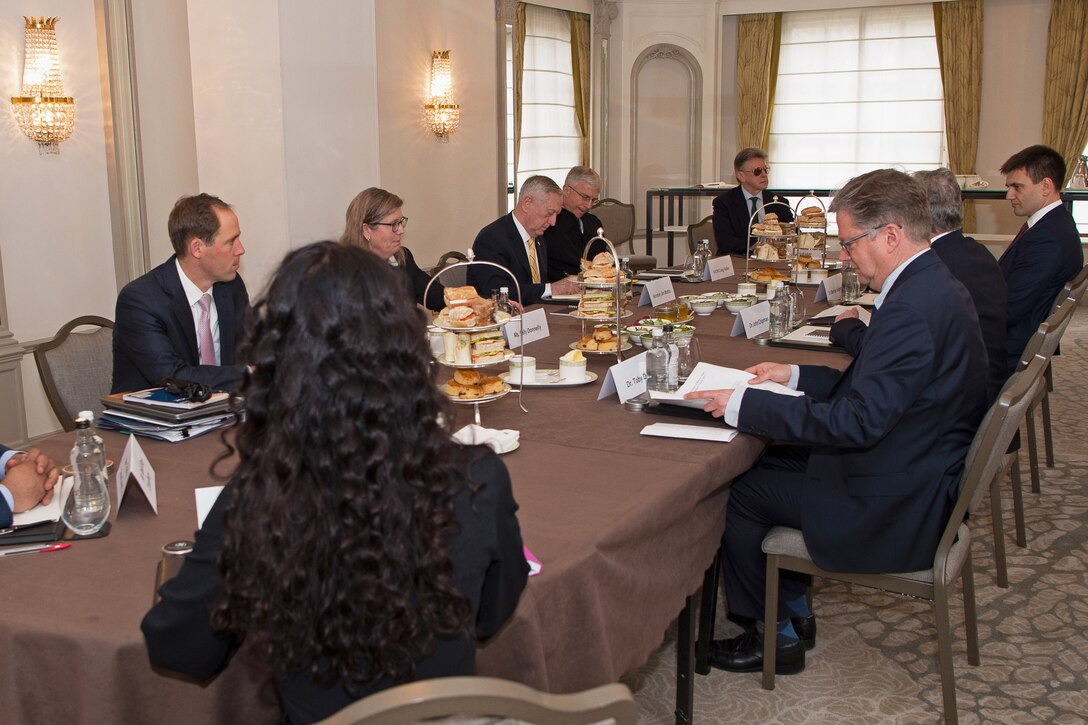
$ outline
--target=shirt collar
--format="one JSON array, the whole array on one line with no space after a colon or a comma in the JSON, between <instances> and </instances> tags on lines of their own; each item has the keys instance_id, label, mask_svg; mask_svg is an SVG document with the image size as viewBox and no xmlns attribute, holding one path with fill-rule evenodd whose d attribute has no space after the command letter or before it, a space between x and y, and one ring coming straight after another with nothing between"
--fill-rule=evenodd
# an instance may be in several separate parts
<instances>
[{"instance_id":1,"label":"shirt collar","mask_svg":"<svg viewBox=\"0 0 1088 725\"><path fill-rule=\"evenodd\" d=\"M531 235L528 233L517 218L515 214L511 213L511 216L523 242L527 242Z\"/></svg>"},{"instance_id":2,"label":"shirt collar","mask_svg":"<svg viewBox=\"0 0 1088 725\"><path fill-rule=\"evenodd\" d=\"M188 278L180 264L180 260L175 257L175 262L180 281L187 300L190 307L195 306L204 293ZM208 293L212 292L213 284L212 288L209 288Z\"/></svg>"},{"instance_id":3,"label":"shirt collar","mask_svg":"<svg viewBox=\"0 0 1088 725\"><path fill-rule=\"evenodd\" d=\"M1027 222L1028 227L1031 228L1053 209L1062 204L1062 201L1059 199L1040 209L1030 216Z\"/></svg>"},{"instance_id":4,"label":"shirt collar","mask_svg":"<svg viewBox=\"0 0 1088 725\"><path fill-rule=\"evenodd\" d=\"M892 271L887 278L884 283L881 291L874 303L874 308L879 309L883 303L888 293L903 270L913 261L921 255L930 250L928 246L913 255L903 262Z\"/></svg>"}]
</instances>

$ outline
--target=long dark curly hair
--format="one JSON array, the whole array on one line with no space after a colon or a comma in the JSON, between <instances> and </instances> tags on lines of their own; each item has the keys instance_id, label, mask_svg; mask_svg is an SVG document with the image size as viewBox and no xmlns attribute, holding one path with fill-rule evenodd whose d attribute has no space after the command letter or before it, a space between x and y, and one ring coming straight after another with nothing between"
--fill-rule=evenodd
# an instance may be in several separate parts
<instances>
[{"instance_id":1,"label":"long dark curly hair","mask_svg":"<svg viewBox=\"0 0 1088 725\"><path fill-rule=\"evenodd\" d=\"M462 456L438 420L446 404L437 388L422 318L390 266L362 248L320 241L289 253L254 311L240 354L250 365L241 385L247 412L235 439L240 462L227 490L226 533L219 561L225 591L213 609L213 625L244 637L274 676L308 671L324 687L336 682L363 685L382 677L409 679L415 663L433 651L437 638L471 635L471 601L456 589L447 538L459 529L453 510L453 497L467 484Z\"/></svg>"}]
</instances>

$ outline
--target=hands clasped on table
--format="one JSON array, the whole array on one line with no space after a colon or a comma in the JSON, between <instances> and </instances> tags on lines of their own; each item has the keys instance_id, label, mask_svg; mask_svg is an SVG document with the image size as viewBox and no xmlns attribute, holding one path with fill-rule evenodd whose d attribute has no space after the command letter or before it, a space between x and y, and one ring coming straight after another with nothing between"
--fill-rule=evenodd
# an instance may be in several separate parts
<instances>
[{"instance_id":1,"label":"hands clasped on table","mask_svg":"<svg viewBox=\"0 0 1088 725\"><path fill-rule=\"evenodd\" d=\"M14 512L18 513L34 507L39 503L48 504L52 499L54 487L58 479L58 470L56 464L47 456L41 453L36 447L24 453L15 455L8 461L3 482L11 493L14 501Z\"/></svg>"}]
</instances>

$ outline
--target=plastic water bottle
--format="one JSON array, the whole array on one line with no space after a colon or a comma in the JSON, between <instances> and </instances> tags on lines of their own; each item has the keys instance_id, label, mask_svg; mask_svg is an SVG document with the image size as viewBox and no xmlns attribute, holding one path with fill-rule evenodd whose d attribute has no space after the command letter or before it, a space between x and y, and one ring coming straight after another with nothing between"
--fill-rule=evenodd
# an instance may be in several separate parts
<instances>
[{"instance_id":1,"label":"plastic water bottle","mask_svg":"<svg viewBox=\"0 0 1088 725\"><path fill-rule=\"evenodd\" d=\"M62 518L65 525L77 535L89 535L97 533L107 521L110 511L110 501L106 474L101 450L95 442L89 421L79 417L76 422L76 441L71 453L70 461L74 474L74 480L71 492L63 507Z\"/></svg>"},{"instance_id":2,"label":"plastic water bottle","mask_svg":"<svg viewBox=\"0 0 1088 725\"><path fill-rule=\"evenodd\" d=\"M87 420L89 424L90 432L91 436L98 447L101 454L101 458L100 463L104 471L107 470L107 461L105 453L104 441L97 433L95 425L95 420L93 411L87 410L78 412L77 419L81 418Z\"/></svg>"},{"instance_id":3,"label":"plastic water bottle","mask_svg":"<svg viewBox=\"0 0 1088 725\"><path fill-rule=\"evenodd\" d=\"M624 291L624 295L627 301L630 302L633 296L632 291L632 284L633 274L630 268L630 262L629 257L622 257L620 270L621 278L626 281L623 283Z\"/></svg>"},{"instance_id":4,"label":"plastic water bottle","mask_svg":"<svg viewBox=\"0 0 1088 725\"><path fill-rule=\"evenodd\" d=\"M673 325L666 325L662 328L665 341L665 346L668 353L667 380L666 379L667 391L671 392L676 390L679 386L679 349L675 339L675 329Z\"/></svg>"},{"instance_id":5,"label":"plastic water bottle","mask_svg":"<svg viewBox=\"0 0 1088 725\"><path fill-rule=\"evenodd\" d=\"M699 245L693 256L693 277L699 280L703 279L708 262L712 256L709 247L709 240L704 239L699 241Z\"/></svg>"},{"instance_id":6,"label":"plastic water bottle","mask_svg":"<svg viewBox=\"0 0 1088 725\"><path fill-rule=\"evenodd\" d=\"M772 340L784 337L789 332L791 299L782 286L782 282L776 282L772 288L769 284L767 293L770 310L770 323L769 336Z\"/></svg>"},{"instance_id":7,"label":"plastic water bottle","mask_svg":"<svg viewBox=\"0 0 1088 725\"><path fill-rule=\"evenodd\" d=\"M668 392L668 376L669 354L664 335L664 331L660 328L654 328L652 332L652 347L647 351L646 356L647 385L649 390Z\"/></svg>"},{"instance_id":8,"label":"plastic water bottle","mask_svg":"<svg viewBox=\"0 0 1088 725\"><path fill-rule=\"evenodd\" d=\"M509 288L504 286L499 289L500 291L499 298L496 305L496 309L506 312L512 316L513 316L515 311L509 297Z\"/></svg>"}]
</instances>

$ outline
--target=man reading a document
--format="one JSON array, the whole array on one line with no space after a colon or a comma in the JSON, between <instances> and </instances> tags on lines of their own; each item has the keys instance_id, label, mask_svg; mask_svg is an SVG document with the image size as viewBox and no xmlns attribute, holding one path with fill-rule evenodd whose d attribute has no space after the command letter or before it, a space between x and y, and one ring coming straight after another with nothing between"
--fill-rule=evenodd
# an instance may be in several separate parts
<instances>
[{"instance_id":1,"label":"man reading a document","mask_svg":"<svg viewBox=\"0 0 1088 725\"><path fill-rule=\"evenodd\" d=\"M895 170L877 170L852 179L836 196L830 210L837 212L842 248L840 259L853 261L863 282L880 292L862 350L844 372L826 367L762 363L749 369L756 383L771 380L804 392L799 398L751 388L691 392L687 398L708 400L704 409L741 431L799 445L772 446L753 468L734 482L727 508L722 550L728 610L738 620L756 622L737 638L713 642L710 662L720 669L743 672L761 670L765 571L761 542L773 525L799 528L814 562L827 570L863 572L911 571L928 568L957 496L964 458L986 408L986 354L971 297L929 246L931 222L926 194L918 182ZM781 581L781 606L775 628L778 674L792 674L805 669L805 649L815 645L815 621L806 603L804 578L784 572Z\"/></svg>"}]
</instances>

